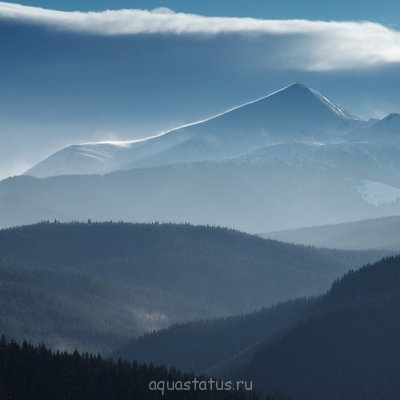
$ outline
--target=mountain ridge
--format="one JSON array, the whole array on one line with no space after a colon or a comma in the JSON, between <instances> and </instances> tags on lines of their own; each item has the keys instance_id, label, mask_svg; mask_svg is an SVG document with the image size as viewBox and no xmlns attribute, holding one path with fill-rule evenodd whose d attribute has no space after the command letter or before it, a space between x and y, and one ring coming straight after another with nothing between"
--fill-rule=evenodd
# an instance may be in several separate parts
<instances>
[{"instance_id":1,"label":"mountain ridge","mask_svg":"<svg viewBox=\"0 0 400 400\"><path fill-rule=\"evenodd\" d=\"M400 214L400 164L398 156L400 145L396 113L382 121L364 121L352 116L318 92L304 84L293 84L272 94L199 123L190 124L150 139L133 142L96 143L72 146L54 154L37 167L35 175L51 177L39 178L23 175L0 182L0 222L3 227L56 219L63 221L118 220L145 222L185 222L226 226L253 233L300 228L307 226L332 224ZM385 125L385 131L380 130L380 125Z\"/></svg>"},{"instance_id":2,"label":"mountain ridge","mask_svg":"<svg viewBox=\"0 0 400 400\"><path fill-rule=\"evenodd\" d=\"M399 278L400 255L384 258L377 262L365 265L357 270L351 270L335 281L325 294L315 298L302 299L277 305L273 307L250 314L222 319L193 321L178 325L137 338L113 354L117 357L138 358L142 361L158 363L174 363L184 370L213 373L225 379L251 379L256 387L269 391L278 389L294 398L305 399L370 398L396 399L398 392L397 378L399 369L398 360L400 349L398 338L400 326L397 316L400 306Z\"/></svg>"},{"instance_id":3,"label":"mountain ridge","mask_svg":"<svg viewBox=\"0 0 400 400\"><path fill-rule=\"evenodd\" d=\"M76 348L105 353L127 341L134 336L181 321L203 317L224 316L251 311L297 295L301 296L323 292L332 281L350 268L381 257L385 252L350 252L321 250L265 240L256 236L221 228L180 224L76 223L64 224L53 222L0 230L0 325L3 333L18 340L24 339L70 350Z\"/></svg>"},{"instance_id":4,"label":"mountain ridge","mask_svg":"<svg viewBox=\"0 0 400 400\"><path fill-rule=\"evenodd\" d=\"M251 377L255 386L261 388L278 387L292 398L304 400L351 398L357 400L372 398L392 400L399 397L398 381L400 348L398 338L400 331L400 325L397 316L400 308L399 275L400 256L386 257L378 262L355 271L351 271L333 284L331 289L321 300L325 308L324 312L306 319L274 341L260 348L251 361L237 371L237 375L242 379Z\"/></svg>"},{"instance_id":5,"label":"mountain ridge","mask_svg":"<svg viewBox=\"0 0 400 400\"><path fill-rule=\"evenodd\" d=\"M184 125L149 138L135 141L90 143L68 146L53 154L28 170L24 174L39 177L69 174L101 174L123 169L164 165L179 162L187 162L222 159L237 156L263 146L286 142L301 141L307 142L341 140L343 135L360 125L366 125L365 121L353 116L314 89L304 84L295 83L268 95L233 108L204 120Z\"/></svg>"},{"instance_id":6,"label":"mountain ridge","mask_svg":"<svg viewBox=\"0 0 400 400\"><path fill-rule=\"evenodd\" d=\"M260 237L269 238L286 242L322 247L344 249L374 249L383 248L400 251L400 216L390 216L376 219L369 219L353 222L349 222L341 224L316 226L303 228L294 230L280 231L265 233L261 233Z\"/></svg>"}]
</instances>

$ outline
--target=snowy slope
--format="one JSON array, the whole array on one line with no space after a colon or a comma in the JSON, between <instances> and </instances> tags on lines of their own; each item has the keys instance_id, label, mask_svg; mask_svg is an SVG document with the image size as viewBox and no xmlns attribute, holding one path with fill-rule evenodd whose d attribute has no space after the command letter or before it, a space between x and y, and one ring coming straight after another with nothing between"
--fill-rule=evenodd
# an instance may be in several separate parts
<instances>
[{"instance_id":1,"label":"snowy slope","mask_svg":"<svg viewBox=\"0 0 400 400\"><path fill-rule=\"evenodd\" d=\"M154 137L140 141L119 143L95 143L69 146L50 156L29 170L24 174L39 177L78 174L102 174L113 171L172 164L182 162L225 159L246 153L268 145L291 142L328 142L342 140L346 134L358 127L363 126L367 123L351 115L315 90L305 85L296 83L258 100L246 104L206 120L184 126Z\"/></svg>"},{"instance_id":2,"label":"snowy slope","mask_svg":"<svg viewBox=\"0 0 400 400\"><path fill-rule=\"evenodd\" d=\"M0 222L2 227L56 219L63 221L80 220L104 220L184 222L226 226L250 232L262 232L328 224L394 215L400 215L400 160L397 149L392 146L368 143L312 144L292 143L266 147L245 155L225 160L174 164L166 166L120 171L103 175L58 176L42 179L23 176L8 179L0 182Z\"/></svg>"},{"instance_id":3,"label":"snowy slope","mask_svg":"<svg viewBox=\"0 0 400 400\"><path fill-rule=\"evenodd\" d=\"M400 169L388 158L388 163L383 159L375 160L372 154L350 167L350 163L336 164L323 161L297 163L294 159L289 162L239 162L235 159L192 163L182 163L166 166L120 171L103 175L58 176L42 179L23 176L8 179L0 182L0 223L3 227L56 219L63 221L94 221L189 222L193 224L204 224L226 226L253 233L337 223L400 214L400 202L396 191L382 192L388 188L400 188ZM386 200L376 205L371 202L382 199Z\"/></svg>"},{"instance_id":4,"label":"snowy slope","mask_svg":"<svg viewBox=\"0 0 400 400\"><path fill-rule=\"evenodd\" d=\"M272 165L279 164L293 167L298 169L303 167L314 168L346 169L350 172L358 171L362 174L367 175L384 167L386 175L392 172L398 173L400 169L399 149L391 145L368 142L343 142L339 143L289 143L264 147L249 153L231 159L238 163L258 165Z\"/></svg>"},{"instance_id":5,"label":"snowy slope","mask_svg":"<svg viewBox=\"0 0 400 400\"><path fill-rule=\"evenodd\" d=\"M358 186L358 190L362 197L364 201L377 207L383 205L393 203L400 199L400 188L391 186L381 182L372 181L368 180L363 180L362 185Z\"/></svg>"}]
</instances>

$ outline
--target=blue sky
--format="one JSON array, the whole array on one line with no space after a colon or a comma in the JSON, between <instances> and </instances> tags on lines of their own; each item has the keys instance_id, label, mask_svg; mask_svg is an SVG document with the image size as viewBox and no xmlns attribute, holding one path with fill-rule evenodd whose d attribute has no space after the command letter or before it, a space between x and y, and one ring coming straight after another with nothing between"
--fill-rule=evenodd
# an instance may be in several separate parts
<instances>
[{"instance_id":1,"label":"blue sky","mask_svg":"<svg viewBox=\"0 0 400 400\"><path fill-rule=\"evenodd\" d=\"M49 154L68 144L111 139L128 140L152 135L171 128L211 116L227 109L264 96L293 82L303 82L315 88L349 111L364 118L382 117L391 112L400 112L400 31L393 22L399 18L398 6L389 2L372 3L334 2L204 1L98 1L94 2L26 1L19 4L63 10L82 10L81 14L32 8L0 1L0 143L0 178L20 173ZM159 7L167 7L181 13L137 11ZM131 8L131 11L100 12L109 9ZM298 18L302 21L282 21L286 18ZM85 10L98 10L96 14L87 14ZM237 18L213 18L216 16L233 16Z\"/></svg>"}]
</instances>

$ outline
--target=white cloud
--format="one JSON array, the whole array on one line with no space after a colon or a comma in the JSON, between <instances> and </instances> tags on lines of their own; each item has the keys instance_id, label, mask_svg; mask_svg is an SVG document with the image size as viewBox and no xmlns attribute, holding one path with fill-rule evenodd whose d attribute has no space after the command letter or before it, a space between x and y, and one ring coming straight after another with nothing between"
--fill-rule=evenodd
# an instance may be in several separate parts
<instances>
[{"instance_id":1,"label":"white cloud","mask_svg":"<svg viewBox=\"0 0 400 400\"><path fill-rule=\"evenodd\" d=\"M372 22L333 22L298 20L266 20L250 18L238 18L208 17L174 12L163 7L152 11L144 10L126 10L95 12L65 12L24 6L16 4L0 2L0 18L19 20L47 25L60 29L104 35L166 34L183 35L204 35L209 38L218 35L240 34L251 40L255 37L265 41L265 50L270 52L271 44L277 37L282 44L279 49L269 54L269 58L274 58L288 69L295 68L312 71L324 71L374 67L385 64L400 63L400 32Z\"/></svg>"}]
</instances>

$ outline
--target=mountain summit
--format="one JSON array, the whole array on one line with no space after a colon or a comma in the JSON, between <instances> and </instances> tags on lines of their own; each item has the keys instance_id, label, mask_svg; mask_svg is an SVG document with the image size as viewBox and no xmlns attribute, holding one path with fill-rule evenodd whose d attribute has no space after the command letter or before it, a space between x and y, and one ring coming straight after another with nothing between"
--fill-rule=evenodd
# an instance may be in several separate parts
<instances>
[{"instance_id":1,"label":"mountain summit","mask_svg":"<svg viewBox=\"0 0 400 400\"><path fill-rule=\"evenodd\" d=\"M98 220L186 222L227 226L253 233L293 229L308 226L325 225L400 214L400 171L398 131L399 115L393 114L380 121L363 121L351 115L314 89L302 84L293 84L270 95L227 111L206 120L180 127L157 136L140 141L81 144L67 147L49 157L21 176L0 182L0 220L4 227L55 219L66 221ZM50 178L37 179L28 175Z\"/></svg>"},{"instance_id":2,"label":"mountain summit","mask_svg":"<svg viewBox=\"0 0 400 400\"><path fill-rule=\"evenodd\" d=\"M317 91L303 84L294 83L265 97L245 104L205 120L183 126L154 137L139 141L90 143L69 146L55 153L28 170L25 174L37 177L45 177L59 175L86 174L104 174L113 171L172 164L177 163L231 158L267 146L290 142L330 142L340 140L353 129L364 124L360 119L351 115Z\"/></svg>"}]
</instances>

